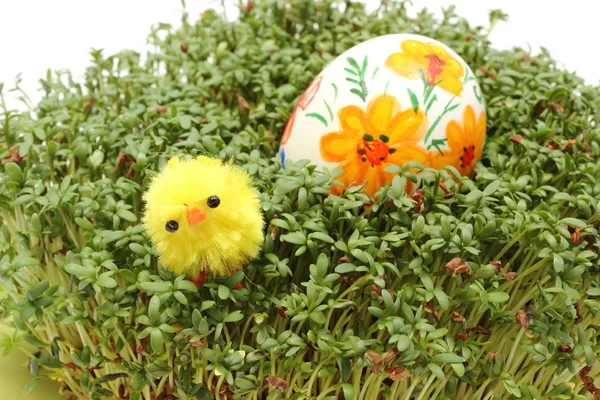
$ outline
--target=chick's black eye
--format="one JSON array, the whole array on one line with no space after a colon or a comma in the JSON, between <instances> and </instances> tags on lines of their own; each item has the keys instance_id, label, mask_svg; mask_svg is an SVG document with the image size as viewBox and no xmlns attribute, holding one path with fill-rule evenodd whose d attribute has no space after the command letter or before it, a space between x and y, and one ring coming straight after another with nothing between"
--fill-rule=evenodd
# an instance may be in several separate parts
<instances>
[{"instance_id":1,"label":"chick's black eye","mask_svg":"<svg viewBox=\"0 0 600 400\"><path fill-rule=\"evenodd\" d=\"M173 233L177 231L178 229L178 223L176 222L177 221L171 220L167 222L165 226L166 231Z\"/></svg>"},{"instance_id":2,"label":"chick's black eye","mask_svg":"<svg viewBox=\"0 0 600 400\"><path fill-rule=\"evenodd\" d=\"M220 204L220 200L218 196L214 195L212 196L210 196L207 201L207 205L211 208L215 208L219 206Z\"/></svg>"}]
</instances>

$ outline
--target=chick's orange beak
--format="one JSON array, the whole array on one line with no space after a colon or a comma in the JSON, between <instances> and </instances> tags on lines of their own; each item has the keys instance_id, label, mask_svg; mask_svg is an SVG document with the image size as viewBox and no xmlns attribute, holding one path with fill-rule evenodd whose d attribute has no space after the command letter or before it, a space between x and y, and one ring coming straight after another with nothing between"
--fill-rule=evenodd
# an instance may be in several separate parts
<instances>
[{"instance_id":1,"label":"chick's orange beak","mask_svg":"<svg viewBox=\"0 0 600 400\"><path fill-rule=\"evenodd\" d=\"M195 207L191 208L187 211L187 219L190 226L193 226L201 222L206 219L206 214L201 210Z\"/></svg>"}]
</instances>

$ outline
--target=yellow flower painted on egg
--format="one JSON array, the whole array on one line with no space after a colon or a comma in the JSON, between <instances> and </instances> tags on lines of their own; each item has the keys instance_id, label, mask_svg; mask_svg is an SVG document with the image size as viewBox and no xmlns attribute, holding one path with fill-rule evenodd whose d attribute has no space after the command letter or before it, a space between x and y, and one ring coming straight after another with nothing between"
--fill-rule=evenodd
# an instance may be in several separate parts
<instances>
[{"instance_id":1,"label":"yellow flower painted on egg","mask_svg":"<svg viewBox=\"0 0 600 400\"><path fill-rule=\"evenodd\" d=\"M445 150L440 153L437 150L431 153L431 166L437 169L441 169L447 165L453 165L464 176L472 177L476 161L480 159L482 155L486 132L486 117L485 112L481 111L477 119L472 105L467 105L464 111L462 125L457 120L450 121L446 127L446 132L447 144L450 150Z\"/></svg>"},{"instance_id":2,"label":"yellow flower painted on egg","mask_svg":"<svg viewBox=\"0 0 600 400\"><path fill-rule=\"evenodd\" d=\"M320 151L325 161L339 163L338 165L344 172L336 179L346 186L362 185L372 197L386 181L391 181L394 175L384 171L390 164L399 165L412 161L416 161L426 165L428 158L427 152L417 144L423 137L427 128L427 119L421 108L416 111L411 107L402 111L398 99L389 95L379 95L370 101L365 110L353 105L340 109L339 116L341 131L325 134L320 141ZM336 194L341 193L343 189L335 185L331 190Z\"/></svg>"},{"instance_id":3,"label":"yellow flower painted on egg","mask_svg":"<svg viewBox=\"0 0 600 400\"><path fill-rule=\"evenodd\" d=\"M430 87L437 86L457 96L460 96L463 88L462 81L465 71L461 63L449 54L444 48L432 43L426 43L415 40L406 40L401 43L401 52L394 53L387 58L385 65L388 69L397 74L412 80L419 79L423 79L425 84Z\"/></svg>"}]
</instances>

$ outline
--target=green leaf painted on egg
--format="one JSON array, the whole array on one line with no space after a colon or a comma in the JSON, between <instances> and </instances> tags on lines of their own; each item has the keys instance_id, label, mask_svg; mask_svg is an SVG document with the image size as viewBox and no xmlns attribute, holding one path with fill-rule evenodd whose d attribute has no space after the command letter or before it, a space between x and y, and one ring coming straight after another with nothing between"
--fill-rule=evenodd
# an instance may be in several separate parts
<instances>
[{"instance_id":1,"label":"green leaf painted on egg","mask_svg":"<svg viewBox=\"0 0 600 400\"><path fill-rule=\"evenodd\" d=\"M483 100L483 99L480 93L478 93L478 88L477 86L473 86L473 91L479 103L482 104Z\"/></svg>"},{"instance_id":2,"label":"green leaf painted on egg","mask_svg":"<svg viewBox=\"0 0 600 400\"><path fill-rule=\"evenodd\" d=\"M334 103L336 102L338 94L338 90L337 86L333 83L332 82L332 86L334 89Z\"/></svg>"},{"instance_id":3,"label":"green leaf painted on egg","mask_svg":"<svg viewBox=\"0 0 600 400\"><path fill-rule=\"evenodd\" d=\"M359 67L357 62L354 58L350 57L348 57L347 60L348 62L354 69L359 70L360 70L360 67Z\"/></svg>"},{"instance_id":4,"label":"green leaf painted on egg","mask_svg":"<svg viewBox=\"0 0 600 400\"><path fill-rule=\"evenodd\" d=\"M358 96L364 103L368 94L367 86L365 77L368 64L368 58L369 57L365 56L362 63L362 66L359 66L358 62L352 57L348 57L347 60L351 68L346 67L343 71L350 73L350 77L346 77L345 80L359 87L357 88L352 88L350 92Z\"/></svg>"},{"instance_id":5,"label":"green leaf painted on egg","mask_svg":"<svg viewBox=\"0 0 600 400\"><path fill-rule=\"evenodd\" d=\"M368 58L366 55L363 60L363 64L361 68L361 76L364 78L366 71L368 63Z\"/></svg>"},{"instance_id":6,"label":"green leaf painted on egg","mask_svg":"<svg viewBox=\"0 0 600 400\"><path fill-rule=\"evenodd\" d=\"M329 105L325 99L324 102L324 103L327 109L330 119L330 121L333 121L334 119L334 115L332 110L330 106Z\"/></svg>"},{"instance_id":7,"label":"green leaf painted on egg","mask_svg":"<svg viewBox=\"0 0 600 400\"><path fill-rule=\"evenodd\" d=\"M411 89L407 89L411 101L412 107L415 113L418 111L419 107L419 105L417 97L413 91Z\"/></svg>"},{"instance_id":8,"label":"green leaf painted on egg","mask_svg":"<svg viewBox=\"0 0 600 400\"><path fill-rule=\"evenodd\" d=\"M317 113L307 113L306 116L309 117L315 118L322 122L327 128L328 125L327 120L321 115Z\"/></svg>"},{"instance_id":9,"label":"green leaf painted on egg","mask_svg":"<svg viewBox=\"0 0 600 400\"><path fill-rule=\"evenodd\" d=\"M372 74L371 79L371 84L373 84L373 79L374 81L375 76L379 70L380 68L378 67L376 68L375 68Z\"/></svg>"},{"instance_id":10,"label":"green leaf painted on egg","mask_svg":"<svg viewBox=\"0 0 600 400\"><path fill-rule=\"evenodd\" d=\"M346 67L345 69L344 67L344 71L345 71L351 74L351 75L358 76L358 73L355 71L351 69Z\"/></svg>"},{"instance_id":11,"label":"green leaf painted on egg","mask_svg":"<svg viewBox=\"0 0 600 400\"><path fill-rule=\"evenodd\" d=\"M361 98L361 100L366 101L366 94L365 94L357 89L355 88L354 88L349 91L354 94L355 94Z\"/></svg>"}]
</instances>

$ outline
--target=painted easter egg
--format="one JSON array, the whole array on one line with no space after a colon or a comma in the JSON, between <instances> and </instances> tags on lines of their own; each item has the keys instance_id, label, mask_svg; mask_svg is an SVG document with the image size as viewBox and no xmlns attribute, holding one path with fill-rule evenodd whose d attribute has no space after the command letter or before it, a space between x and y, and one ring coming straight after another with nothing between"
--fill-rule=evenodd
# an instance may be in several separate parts
<instances>
[{"instance_id":1,"label":"painted easter egg","mask_svg":"<svg viewBox=\"0 0 600 400\"><path fill-rule=\"evenodd\" d=\"M390 34L371 39L353 47L332 61L313 81L300 98L290 117L281 140L280 153L282 164L288 159L295 161L306 159L318 167L339 168L344 172L336 179L345 186L333 186L334 193L341 193L347 186L362 185L369 194L373 195L396 175L385 171L391 165L401 166L409 161L416 161L427 167L438 169L452 165L463 175L472 176L475 164L481 158L486 134L486 111L480 88L472 71L462 58L443 43L423 36L411 34Z\"/></svg>"}]
</instances>

